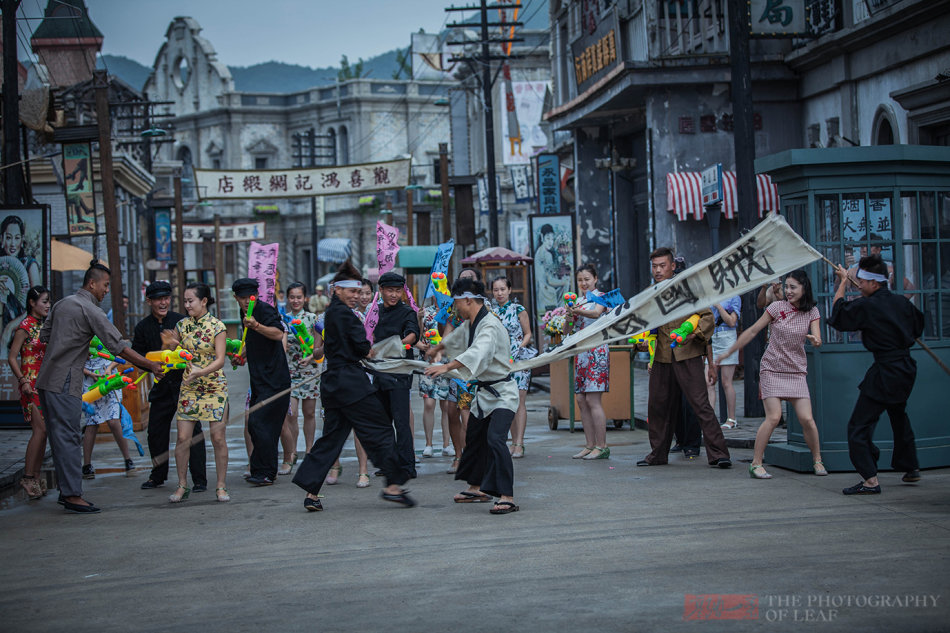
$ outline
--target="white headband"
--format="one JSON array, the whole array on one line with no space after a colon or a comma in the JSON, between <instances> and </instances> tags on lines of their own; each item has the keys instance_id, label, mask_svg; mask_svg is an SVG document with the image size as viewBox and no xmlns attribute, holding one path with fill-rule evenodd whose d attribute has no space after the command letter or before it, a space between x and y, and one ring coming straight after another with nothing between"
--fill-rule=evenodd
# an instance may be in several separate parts
<instances>
[{"instance_id":1,"label":"white headband","mask_svg":"<svg viewBox=\"0 0 950 633\"><path fill-rule=\"evenodd\" d=\"M477 295L469 291L465 291L465 292L459 295L453 295L453 300L458 298L469 299L476 299L486 301L489 299L481 295Z\"/></svg>"},{"instance_id":2,"label":"white headband","mask_svg":"<svg viewBox=\"0 0 950 633\"><path fill-rule=\"evenodd\" d=\"M859 279L874 281L881 283L886 283L888 279L885 275L880 274L871 272L861 268L858 268L857 275Z\"/></svg>"},{"instance_id":3,"label":"white headband","mask_svg":"<svg viewBox=\"0 0 950 633\"><path fill-rule=\"evenodd\" d=\"M339 288L361 288L363 283L359 280L342 280L333 283L332 285Z\"/></svg>"}]
</instances>

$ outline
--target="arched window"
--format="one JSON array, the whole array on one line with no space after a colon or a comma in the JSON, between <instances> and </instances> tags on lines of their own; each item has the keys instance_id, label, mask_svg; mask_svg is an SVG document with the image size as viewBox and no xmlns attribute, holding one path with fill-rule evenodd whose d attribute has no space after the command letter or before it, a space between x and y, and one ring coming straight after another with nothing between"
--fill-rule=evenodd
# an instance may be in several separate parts
<instances>
[{"instance_id":1,"label":"arched window","mask_svg":"<svg viewBox=\"0 0 950 633\"><path fill-rule=\"evenodd\" d=\"M890 145L899 143L899 130L894 112L889 106L882 105L877 110L872 128L872 134L871 143L874 145Z\"/></svg>"},{"instance_id":2,"label":"arched window","mask_svg":"<svg viewBox=\"0 0 950 633\"><path fill-rule=\"evenodd\" d=\"M340 126L339 131L338 152L337 150L338 164L345 165L350 164L348 141L348 131L346 126Z\"/></svg>"}]
</instances>

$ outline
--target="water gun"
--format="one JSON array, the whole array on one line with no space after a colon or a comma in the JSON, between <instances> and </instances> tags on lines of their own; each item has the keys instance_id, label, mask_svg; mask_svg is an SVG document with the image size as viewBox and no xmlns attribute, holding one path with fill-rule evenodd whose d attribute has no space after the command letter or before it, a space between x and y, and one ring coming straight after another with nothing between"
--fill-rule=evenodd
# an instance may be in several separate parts
<instances>
[{"instance_id":1,"label":"water gun","mask_svg":"<svg viewBox=\"0 0 950 633\"><path fill-rule=\"evenodd\" d=\"M685 321L677 328L670 333L671 342L670 345L672 349L683 344L688 336L693 333L698 326L700 316L698 314L694 314Z\"/></svg>"},{"instance_id":2,"label":"water gun","mask_svg":"<svg viewBox=\"0 0 950 633\"><path fill-rule=\"evenodd\" d=\"M314 339L313 336L304 324L301 319L295 319L290 322L291 328L295 336L298 341L305 356L313 356Z\"/></svg>"},{"instance_id":3,"label":"water gun","mask_svg":"<svg viewBox=\"0 0 950 633\"><path fill-rule=\"evenodd\" d=\"M423 335L429 345L436 346L440 344L442 339L437 328L431 328L433 329L426 330Z\"/></svg>"},{"instance_id":4,"label":"water gun","mask_svg":"<svg viewBox=\"0 0 950 633\"><path fill-rule=\"evenodd\" d=\"M648 366L652 368L655 358L656 346L657 330L644 331L628 339L628 343L636 345L645 344L648 346L649 354L649 362Z\"/></svg>"},{"instance_id":5,"label":"water gun","mask_svg":"<svg viewBox=\"0 0 950 633\"><path fill-rule=\"evenodd\" d=\"M447 279L445 273L437 272L431 274L432 283L436 292L446 296L451 296L447 283Z\"/></svg>"},{"instance_id":6,"label":"water gun","mask_svg":"<svg viewBox=\"0 0 950 633\"><path fill-rule=\"evenodd\" d=\"M184 361L189 361L193 360L193 355L189 352L179 346L174 350L159 350L146 353L146 358L151 361L157 362L163 365L175 365L184 363Z\"/></svg>"},{"instance_id":7,"label":"water gun","mask_svg":"<svg viewBox=\"0 0 950 633\"><path fill-rule=\"evenodd\" d=\"M563 300L565 305L569 308L574 306L577 299L577 294L569 292L563 295ZM573 328L573 321L568 320L566 324L565 333L569 331Z\"/></svg>"},{"instance_id":8,"label":"water gun","mask_svg":"<svg viewBox=\"0 0 950 633\"><path fill-rule=\"evenodd\" d=\"M114 356L107 351L105 347L97 336L94 336L91 341L89 347L89 353L93 356L98 356L107 360L121 364L126 364L127 361L121 358Z\"/></svg>"},{"instance_id":9,"label":"water gun","mask_svg":"<svg viewBox=\"0 0 950 633\"><path fill-rule=\"evenodd\" d=\"M91 389L83 394L82 401L90 404L109 393L115 391L120 390L133 383L132 379L127 376L121 375L135 369L133 367L129 367L121 373L116 373L106 377L101 377L92 385Z\"/></svg>"},{"instance_id":10,"label":"water gun","mask_svg":"<svg viewBox=\"0 0 950 633\"><path fill-rule=\"evenodd\" d=\"M250 297L245 318L251 318L257 299L256 295L249 296ZM239 356L243 351L244 346L247 332L247 327L244 327L240 343L240 347L238 351Z\"/></svg>"},{"instance_id":11,"label":"water gun","mask_svg":"<svg viewBox=\"0 0 950 633\"><path fill-rule=\"evenodd\" d=\"M245 359L241 355L242 341L237 339L226 339L226 354L232 363L232 365L244 365Z\"/></svg>"}]
</instances>

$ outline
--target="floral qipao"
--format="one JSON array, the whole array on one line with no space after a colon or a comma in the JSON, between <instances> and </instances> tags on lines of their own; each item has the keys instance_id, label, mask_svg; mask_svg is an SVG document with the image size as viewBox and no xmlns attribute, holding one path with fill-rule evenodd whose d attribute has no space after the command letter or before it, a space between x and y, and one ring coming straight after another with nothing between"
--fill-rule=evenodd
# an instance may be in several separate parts
<instances>
[{"instance_id":1,"label":"floral qipao","mask_svg":"<svg viewBox=\"0 0 950 633\"><path fill-rule=\"evenodd\" d=\"M178 415L179 420L216 422L223 420L228 394L227 381L221 369L208 375L200 377L187 384L182 384L179 398ZM182 347L194 355L191 365L196 368L205 368L215 360L215 337L226 330L224 324L209 313L199 318L187 317L176 325Z\"/></svg>"},{"instance_id":2,"label":"floral qipao","mask_svg":"<svg viewBox=\"0 0 950 633\"><path fill-rule=\"evenodd\" d=\"M292 390L290 397L303 400L319 398L320 380L317 378L305 384L300 384L304 381L319 376L322 366L312 362L306 366L301 366L300 361L305 357L299 341L291 327L288 334L288 343L287 354ZM312 335L321 330L317 326L318 318L315 314L302 310L296 314L288 312L286 317L290 320L300 319L303 325Z\"/></svg>"},{"instance_id":3,"label":"floral qipao","mask_svg":"<svg viewBox=\"0 0 950 633\"><path fill-rule=\"evenodd\" d=\"M575 361L575 393L600 392L609 392L609 352L607 344L578 354ZM596 321L594 318L578 317L575 326L575 330L583 329ZM578 307L584 310L594 310L598 305L592 302L588 302ZM598 290L593 293L599 296L604 294Z\"/></svg>"},{"instance_id":4,"label":"floral qipao","mask_svg":"<svg viewBox=\"0 0 950 633\"><path fill-rule=\"evenodd\" d=\"M43 323L32 316L28 315L19 324L18 328L27 331L27 338L22 344L20 353L22 374L33 389L33 394L30 398L21 392L20 400L25 420L28 424L32 418L31 405L40 410L40 404L37 392L35 388L36 377L42 363L46 348L46 344L39 341L39 332Z\"/></svg>"},{"instance_id":5,"label":"floral qipao","mask_svg":"<svg viewBox=\"0 0 950 633\"><path fill-rule=\"evenodd\" d=\"M450 385L449 380L443 377L438 377L420 376L419 383L419 390L423 397L430 398L437 400L447 400L450 392ZM438 324L435 319L435 317L439 310L437 305L433 305L423 308L423 332L438 328Z\"/></svg>"},{"instance_id":6,"label":"floral qipao","mask_svg":"<svg viewBox=\"0 0 950 633\"><path fill-rule=\"evenodd\" d=\"M491 300L491 309L499 318L509 333L511 357L515 362L532 358L538 353L533 347L520 347L524 338L524 334L520 320L520 313L526 309L516 301L510 300L500 307L495 300ZM517 383L518 389L524 391L528 390L530 379L530 371L526 370L513 373L513 377Z\"/></svg>"}]
</instances>

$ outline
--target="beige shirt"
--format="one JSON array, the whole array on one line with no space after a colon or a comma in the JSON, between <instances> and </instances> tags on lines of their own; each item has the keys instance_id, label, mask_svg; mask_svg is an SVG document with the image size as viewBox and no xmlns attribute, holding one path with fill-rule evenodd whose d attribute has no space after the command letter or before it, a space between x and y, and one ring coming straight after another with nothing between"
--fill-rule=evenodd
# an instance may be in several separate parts
<instances>
[{"instance_id":1,"label":"beige shirt","mask_svg":"<svg viewBox=\"0 0 950 633\"><path fill-rule=\"evenodd\" d=\"M715 321L711 311L707 308L698 312L700 318L698 326L695 332L696 336L687 344L671 348L670 332L678 328L686 319L668 323L658 328L655 362L666 363L672 363L674 359L678 362L699 356L705 356L707 343L711 338L715 330Z\"/></svg>"},{"instance_id":2,"label":"beige shirt","mask_svg":"<svg viewBox=\"0 0 950 633\"><path fill-rule=\"evenodd\" d=\"M511 373L509 333L497 316L490 312L478 322L472 344L468 345L470 326L470 321L466 320L457 328L443 338L447 355L463 365L455 371L464 379L486 381L502 380ZM486 417L496 409L507 409L513 412L517 410L519 397L516 380L508 380L490 385L499 395L494 395L485 387L478 388L470 409L480 418Z\"/></svg>"},{"instance_id":3,"label":"beige shirt","mask_svg":"<svg viewBox=\"0 0 950 633\"><path fill-rule=\"evenodd\" d=\"M36 388L55 393L64 393L67 377L69 381L69 395L81 397L83 390L83 379L82 368L89 356L89 345L94 335L98 337L109 352L118 357L125 348L131 348L131 342L122 339L120 334L99 306L98 302L90 292L81 288L76 293L57 302L51 309L39 334L40 341L47 344L44 359L36 380Z\"/></svg>"}]
</instances>

